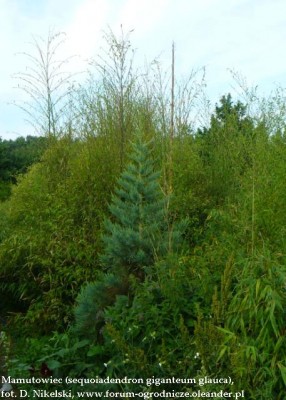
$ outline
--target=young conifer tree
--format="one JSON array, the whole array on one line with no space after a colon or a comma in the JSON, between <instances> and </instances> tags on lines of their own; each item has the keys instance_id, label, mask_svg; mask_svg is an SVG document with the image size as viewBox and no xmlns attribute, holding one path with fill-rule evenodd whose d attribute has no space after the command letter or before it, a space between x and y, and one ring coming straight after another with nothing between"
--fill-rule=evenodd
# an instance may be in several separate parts
<instances>
[{"instance_id":1,"label":"young conifer tree","mask_svg":"<svg viewBox=\"0 0 286 400\"><path fill-rule=\"evenodd\" d=\"M106 232L103 236L104 246L104 251L101 256L101 260L106 272L100 274L98 280L83 287L78 297L75 312L76 331L85 336L96 336L104 323L104 310L115 302L118 295L130 294L130 274L143 280L149 267L155 264L157 258L166 256L170 248L170 243L168 229L168 221L166 209L166 199L159 185L159 174L156 170L149 143L145 143L140 136L133 142L133 151L130 157L130 163L120 177L110 206L111 217L104 222ZM179 232L175 228L171 237L179 238Z\"/></svg>"},{"instance_id":2,"label":"young conifer tree","mask_svg":"<svg viewBox=\"0 0 286 400\"><path fill-rule=\"evenodd\" d=\"M166 215L166 198L163 194L159 184L159 180L160 172L156 171L155 164L151 154L150 143L145 143L140 136L133 144L133 151L130 157L130 163L120 177L110 206L111 218L107 219L104 224L106 232L103 237L104 245L104 253L101 257L102 264L108 270L116 274L124 275L133 274L143 277L143 268L153 265L157 257L166 254L168 246L168 225Z\"/></svg>"}]
</instances>

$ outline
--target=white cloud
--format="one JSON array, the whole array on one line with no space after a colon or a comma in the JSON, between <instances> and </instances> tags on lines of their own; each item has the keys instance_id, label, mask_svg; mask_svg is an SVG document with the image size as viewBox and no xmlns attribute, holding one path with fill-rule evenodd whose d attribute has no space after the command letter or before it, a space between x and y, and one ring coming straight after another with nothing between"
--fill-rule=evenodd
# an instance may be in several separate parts
<instances>
[{"instance_id":1,"label":"white cloud","mask_svg":"<svg viewBox=\"0 0 286 400\"><path fill-rule=\"evenodd\" d=\"M79 3L69 24L66 25L65 30L67 33L70 50L80 55L85 58L87 58L94 56L94 51L98 46L102 35L101 30L106 27L106 22L108 19L108 15L110 11L110 2L103 0L87 0Z\"/></svg>"}]
</instances>

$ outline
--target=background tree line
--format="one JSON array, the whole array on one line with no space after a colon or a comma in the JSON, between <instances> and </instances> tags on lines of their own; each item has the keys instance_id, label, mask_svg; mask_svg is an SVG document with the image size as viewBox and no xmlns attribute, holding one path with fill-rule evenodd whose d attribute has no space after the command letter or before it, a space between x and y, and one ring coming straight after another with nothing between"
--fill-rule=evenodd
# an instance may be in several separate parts
<instances>
[{"instance_id":1,"label":"background tree line","mask_svg":"<svg viewBox=\"0 0 286 400\"><path fill-rule=\"evenodd\" d=\"M26 138L20 137L14 140L4 140L0 139L0 197L1 201L7 200L11 193L11 185L16 183L17 177L20 174L27 172L27 169L34 163L40 160L40 157L44 151L46 140L44 137L28 136Z\"/></svg>"}]
</instances>

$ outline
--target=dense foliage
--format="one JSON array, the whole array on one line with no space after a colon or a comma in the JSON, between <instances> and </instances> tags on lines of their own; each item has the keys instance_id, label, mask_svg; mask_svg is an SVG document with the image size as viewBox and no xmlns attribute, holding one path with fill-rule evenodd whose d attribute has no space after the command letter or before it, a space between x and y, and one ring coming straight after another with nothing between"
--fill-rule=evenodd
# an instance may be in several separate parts
<instances>
[{"instance_id":1,"label":"dense foliage","mask_svg":"<svg viewBox=\"0 0 286 400\"><path fill-rule=\"evenodd\" d=\"M0 279L1 321L5 334L0 339L7 372L12 376L22 377L50 372L53 376L92 377L211 377L232 377L234 384L194 386L176 385L177 390L217 391L222 388L233 392L243 390L248 399L284 399L286 383L286 271L285 266L286 244L285 236L286 216L285 190L286 162L286 132L281 120L284 108L280 109L279 119L269 118L274 105L281 106L281 97L260 101L258 97L235 101L229 94L221 98L209 120L199 128L192 124L191 114L186 111L186 98L194 106L191 89L178 90L174 121L169 110L169 100L155 76L134 74L129 56L130 46L128 37L115 38L109 36L112 61L108 58L105 68L99 65L100 77L96 84L91 78L85 87L74 89L71 120L58 136L49 137L46 149L38 161L13 182L11 197L1 205ZM117 391L138 390L147 392L153 388L126 385L109 387ZM170 123L174 123L174 138L169 137ZM15 161L12 169L24 172ZM39 156L42 148L40 141L36 146Z\"/></svg>"},{"instance_id":2,"label":"dense foliage","mask_svg":"<svg viewBox=\"0 0 286 400\"><path fill-rule=\"evenodd\" d=\"M26 138L20 137L15 140L2 140L0 137L0 201L6 200L11 195L11 185L16 183L17 174L18 175L26 172L31 165L39 160L45 149L47 141L45 137L26 136Z\"/></svg>"}]
</instances>

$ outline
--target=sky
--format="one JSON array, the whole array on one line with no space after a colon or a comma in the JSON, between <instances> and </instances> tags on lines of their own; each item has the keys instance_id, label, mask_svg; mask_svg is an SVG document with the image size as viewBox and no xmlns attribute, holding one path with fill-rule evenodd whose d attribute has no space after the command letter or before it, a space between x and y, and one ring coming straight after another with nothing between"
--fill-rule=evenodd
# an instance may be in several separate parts
<instances>
[{"instance_id":1,"label":"sky","mask_svg":"<svg viewBox=\"0 0 286 400\"><path fill-rule=\"evenodd\" d=\"M11 103L25 101L24 93L18 89L15 74L25 71L29 59L20 53L32 53L31 41L36 37L46 38L50 30L66 32L66 39L63 56L76 55L70 66L72 72L85 70L88 60L98 55L103 45L103 32L110 28L115 34L119 33L122 25L125 32L133 30L130 38L138 59L151 61L159 57L163 64L170 63L172 42L175 42L176 75L188 75L193 69L206 68L207 93L213 102L217 102L222 95L232 91L235 84L230 70L234 70L246 78L249 86L258 85L265 94L278 85L286 88L286 61L285 50L286 28L286 0L0 0L0 49L1 53L0 72L0 138L5 139L12 139L34 133L32 126L27 123L25 113Z\"/></svg>"}]
</instances>

